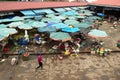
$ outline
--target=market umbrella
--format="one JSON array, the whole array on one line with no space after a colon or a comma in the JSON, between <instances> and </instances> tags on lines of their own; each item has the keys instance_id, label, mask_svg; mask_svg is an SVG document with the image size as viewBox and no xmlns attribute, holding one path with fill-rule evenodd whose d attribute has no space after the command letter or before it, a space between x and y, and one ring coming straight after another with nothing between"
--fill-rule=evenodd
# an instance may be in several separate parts
<instances>
[{"instance_id":1,"label":"market umbrella","mask_svg":"<svg viewBox=\"0 0 120 80\"><path fill-rule=\"evenodd\" d=\"M46 26L47 24L43 22L35 21L30 25L35 28L42 27Z\"/></svg>"},{"instance_id":2,"label":"market umbrella","mask_svg":"<svg viewBox=\"0 0 120 80\"><path fill-rule=\"evenodd\" d=\"M56 31L56 27L52 26L50 27L46 26L44 27L40 27L38 28L38 32L55 32Z\"/></svg>"},{"instance_id":3,"label":"market umbrella","mask_svg":"<svg viewBox=\"0 0 120 80\"><path fill-rule=\"evenodd\" d=\"M11 22L11 23L7 25L10 27L17 27L23 24L23 22Z\"/></svg>"},{"instance_id":4,"label":"market umbrella","mask_svg":"<svg viewBox=\"0 0 120 80\"><path fill-rule=\"evenodd\" d=\"M51 25L56 27L56 29L59 29L69 27L67 24L62 23L59 23Z\"/></svg>"},{"instance_id":5,"label":"market umbrella","mask_svg":"<svg viewBox=\"0 0 120 80\"><path fill-rule=\"evenodd\" d=\"M63 20L67 18L68 17L60 15L55 17L57 19Z\"/></svg>"},{"instance_id":6,"label":"market umbrella","mask_svg":"<svg viewBox=\"0 0 120 80\"><path fill-rule=\"evenodd\" d=\"M27 23L25 23L17 27L20 29L27 30L29 30L33 28L31 25L32 24Z\"/></svg>"},{"instance_id":7,"label":"market umbrella","mask_svg":"<svg viewBox=\"0 0 120 80\"><path fill-rule=\"evenodd\" d=\"M15 21L20 21L24 20L24 18L17 16L14 17L10 20Z\"/></svg>"},{"instance_id":8,"label":"market umbrella","mask_svg":"<svg viewBox=\"0 0 120 80\"><path fill-rule=\"evenodd\" d=\"M70 20L74 20L77 19L73 16L69 16L68 19Z\"/></svg>"},{"instance_id":9,"label":"market umbrella","mask_svg":"<svg viewBox=\"0 0 120 80\"><path fill-rule=\"evenodd\" d=\"M68 25L80 24L79 23L79 22L75 20L65 20L64 23Z\"/></svg>"},{"instance_id":10,"label":"market umbrella","mask_svg":"<svg viewBox=\"0 0 120 80\"><path fill-rule=\"evenodd\" d=\"M64 42L70 40L71 40L71 38L69 34L64 32L52 32L54 33L50 33L50 38L56 41L60 41Z\"/></svg>"},{"instance_id":11,"label":"market umbrella","mask_svg":"<svg viewBox=\"0 0 120 80\"><path fill-rule=\"evenodd\" d=\"M34 18L34 16L22 16L23 19L30 19Z\"/></svg>"},{"instance_id":12,"label":"market umbrella","mask_svg":"<svg viewBox=\"0 0 120 80\"><path fill-rule=\"evenodd\" d=\"M46 17L51 18L56 17L54 14L47 14Z\"/></svg>"},{"instance_id":13,"label":"market umbrella","mask_svg":"<svg viewBox=\"0 0 120 80\"><path fill-rule=\"evenodd\" d=\"M91 25L84 22L78 24L74 24L74 27L81 28L89 28L90 26Z\"/></svg>"},{"instance_id":14,"label":"market umbrella","mask_svg":"<svg viewBox=\"0 0 120 80\"><path fill-rule=\"evenodd\" d=\"M13 28L0 28L0 32L2 32L2 34L7 34L11 35L17 33L17 30Z\"/></svg>"},{"instance_id":15,"label":"market umbrella","mask_svg":"<svg viewBox=\"0 0 120 80\"><path fill-rule=\"evenodd\" d=\"M4 24L0 24L0 28L6 28L8 26Z\"/></svg>"},{"instance_id":16,"label":"market umbrella","mask_svg":"<svg viewBox=\"0 0 120 80\"><path fill-rule=\"evenodd\" d=\"M52 22L58 23L63 21L61 21L61 20L54 17L55 18L41 18L43 19L40 21L44 22L49 22L47 23Z\"/></svg>"},{"instance_id":17,"label":"market umbrella","mask_svg":"<svg viewBox=\"0 0 120 80\"><path fill-rule=\"evenodd\" d=\"M8 34L10 33L5 33L0 31L0 41L1 41L10 35Z\"/></svg>"},{"instance_id":18,"label":"market umbrella","mask_svg":"<svg viewBox=\"0 0 120 80\"><path fill-rule=\"evenodd\" d=\"M73 16L76 18L80 19L84 19L85 17L86 16L79 15L77 16Z\"/></svg>"},{"instance_id":19,"label":"market umbrella","mask_svg":"<svg viewBox=\"0 0 120 80\"><path fill-rule=\"evenodd\" d=\"M70 11L64 12L60 15L62 15L68 16L79 15L76 11L72 10Z\"/></svg>"},{"instance_id":20,"label":"market umbrella","mask_svg":"<svg viewBox=\"0 0 120 80\"><path fill-rule=\"evenodd\" d=\"M71 32L72 33L80 31L80 29L78 28L72 28L68 27L66 28L62 28L62 31L67 32Z\"/></svg>"},{"instance_id":21,"label":"market umbrella","mask_svg":"<svg viewBox=\"0 0 120 80\"><path fill-rule=\"evenodd\" d=\"M90 30L90 33L89 31L88 36L95 38L104 38L108 36L106 32L101 30L93 29L94 30Z\"/></svg>"},{"instance_id":22,"label":"market umbrella","mask_svg":"<svg viewBox=\"0 0 120 80\"><path fill-rule=\"evenodd\" d=\"M48 22L46 26L50 27L51 26L57 23L53 22Z\"/></svg>"}]
</instances>

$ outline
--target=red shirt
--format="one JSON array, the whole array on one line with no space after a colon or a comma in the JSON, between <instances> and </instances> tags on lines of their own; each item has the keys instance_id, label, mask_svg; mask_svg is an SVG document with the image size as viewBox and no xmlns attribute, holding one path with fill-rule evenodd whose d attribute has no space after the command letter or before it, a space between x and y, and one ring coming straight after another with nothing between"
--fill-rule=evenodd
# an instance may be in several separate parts
<instances>
[{"instance_id":1,"label":"red shirt","mask_svg":"<svg viewBox=\"0 0 120 80\"><path fill-rule=\"evenodd\" d=\"M42 56L40 54L38 57L38 61L39 63L42 62Z\"/></svg>"}]
</instances>

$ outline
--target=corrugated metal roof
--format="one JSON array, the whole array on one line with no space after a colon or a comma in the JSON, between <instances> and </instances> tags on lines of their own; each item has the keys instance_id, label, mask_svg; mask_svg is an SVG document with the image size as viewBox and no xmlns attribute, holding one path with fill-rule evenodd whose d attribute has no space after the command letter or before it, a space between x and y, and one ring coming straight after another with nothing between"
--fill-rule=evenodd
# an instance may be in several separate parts
<instances>
[{"instance_id":1,"label":"corrugated metal roof","mask_svg":"<svg viewBox=\"0 0 120 80\"><path fill-rule=\"evenodd\" d=\"M84 2L0 2L0 9L1 13L3 11L10 11L19 10L32 9L45 8L61 7L74 6L84 6L88 4Z\"/></svg>"},{"instance_id":2,"label":"corrugated metal roof","mask_svg":"<svg viewBox=\"0 0 120 80\"><path fill-rule=\"evenodd\" d=\"M95 0L87 4L94 5L102 6L113 7L119 7L120 9L120 0Z\"/></svg>"}]
</instances>

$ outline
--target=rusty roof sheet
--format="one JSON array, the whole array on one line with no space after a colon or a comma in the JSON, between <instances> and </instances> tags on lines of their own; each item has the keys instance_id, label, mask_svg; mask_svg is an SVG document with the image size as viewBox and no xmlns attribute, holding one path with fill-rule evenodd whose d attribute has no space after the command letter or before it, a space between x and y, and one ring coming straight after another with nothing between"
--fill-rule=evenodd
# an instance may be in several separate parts
<instances>
[{"instance_id":1,"label":"rusty roof sheet","mask_svg":"<svg viewBox=\"0 0 120 80\"><path fill-rule=\"evenodd\" d=\"M0 11L10 11L19 10L32 9L45 8L61 7L75 6L84 6L88 4L84 2L0 2Z\"/></svg>"},{"instance_id":2,"label":"rusty roof sheet","mask_svg":"<svg viewBox=\"0 0 120 80\"><path fill-rule=\"evenodd\" d=\"M94 5L102 6L113 7L119 7L120 9L120 0L93 0L95 1L89 3L87 4Z\"/></svg>"}]
</instances>

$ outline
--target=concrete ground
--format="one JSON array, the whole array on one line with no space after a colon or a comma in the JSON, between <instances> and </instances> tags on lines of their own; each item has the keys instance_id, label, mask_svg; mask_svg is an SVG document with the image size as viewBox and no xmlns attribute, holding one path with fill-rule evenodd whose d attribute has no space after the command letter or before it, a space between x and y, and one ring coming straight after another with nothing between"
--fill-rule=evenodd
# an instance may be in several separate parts
<instances>
[{"instance_id":1,"label":"concrete ground","mask_svg":"<svg viewBox=\"0 0 120 80\"><path fill-rule=\"evenodd\" d=\"M77 58L73 57L68 57L62 60L56 59L56 57L55 55L53 59L53 55L43 55L43 70L39 69L36 72L35 69L38 65L37 60L37 56L34 55L29 57L29 60L27 61L19 60L21 61L17 64L19 65L11 66L10 63L10 59L11 57L6 60L5 63L1 63L0 66L0 80L120 80L120 53L112 53L109 55L106 56L108 57L101 57L97 55L83 54L79 54ZM116 46L116 42L119 38L120 40L119 34L120 36L120 28L116 29L112 28L110 24L105 22L104 22L102 26L100 28L101 30L105 30L107 32L109 37L106 39L104 39L105 44L103 45L107 48L109 48L113 50L120 50Z\"/></svg>"}]
</instances>

